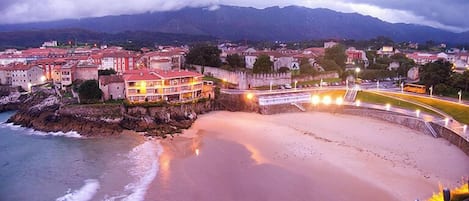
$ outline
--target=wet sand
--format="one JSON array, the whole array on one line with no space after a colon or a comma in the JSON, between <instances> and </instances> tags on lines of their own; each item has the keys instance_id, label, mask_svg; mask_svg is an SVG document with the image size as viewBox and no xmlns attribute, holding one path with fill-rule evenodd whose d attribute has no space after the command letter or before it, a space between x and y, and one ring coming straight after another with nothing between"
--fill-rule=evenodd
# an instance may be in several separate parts
<instances>
[{"instance_id":1,"label":"wet sand","mask_svg":"<svg viewBox=\"0 0 469 201\"><path fill-rule=\"evenodd\" d=\"M146 200L277 200L405 200L426 199L438 190L438 182L449 187L459 186L462 177L469 175L469 157L445 140L434 138L398 125L372 119L353 116L322 113L295 113L266 116L249 113L214 112L200 117L195 124L180 137L163 141L164 151L160 158L160 169L146 196Z\"/></svg>"}]
</instances>

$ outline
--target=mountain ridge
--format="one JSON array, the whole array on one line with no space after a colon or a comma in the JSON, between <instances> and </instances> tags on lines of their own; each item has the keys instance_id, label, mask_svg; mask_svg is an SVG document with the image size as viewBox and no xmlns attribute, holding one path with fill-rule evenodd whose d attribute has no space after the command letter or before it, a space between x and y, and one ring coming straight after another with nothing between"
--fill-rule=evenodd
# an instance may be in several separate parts
<instances>
[{"instance_id":1,"label":"mountain ridge","mask_svg":"<svg viewBox=\"0 0 469 201\"><path fill-rule=\"evenodd\" d=\"M229 6L221 5L215 11L203 7L195 8L184 8L176 11L148 12L137 14L118 15L79 19L68 19L49 22L41 22L33 23L0 25L0 31L11 31L74 28L85 29L97 32L115 33L127 31L145 31L169 33L184 34L207 35L230 40L268 40L293 41L315 39L335 38L360 40L373 38L379 36L386 36L398 41L408 41L423 42L431 40L439 42L456 43L469 43L469 32L457 33L422 25L386 22L374 17L362 15L357 13L343 13L324 8L308 8L299 6L271 7L260 9L249 7Z\"/></svg>"}]
</instances>

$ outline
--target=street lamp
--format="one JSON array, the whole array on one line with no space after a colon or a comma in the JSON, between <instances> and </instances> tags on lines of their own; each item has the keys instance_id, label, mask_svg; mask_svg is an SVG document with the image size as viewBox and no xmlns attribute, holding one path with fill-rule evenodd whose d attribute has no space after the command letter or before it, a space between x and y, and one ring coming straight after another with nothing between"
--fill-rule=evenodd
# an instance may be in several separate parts
<instances>
[{"instance_id":1,"label":"street lamp","mask_svg":"<svg viewBox=\"0 0 469 201\"><path fill-rule=\"evenodd\" d=\"M376 87L377 85L377 90L379 90L379 80L377 80Z\"/></svg>"},{"instance_id":2,"label":"street lamp","mask_svg":"<svg viewBox=\"0 0 469 201\"><path fill-rule=\"evenodd\" d=\"M322 88L323 80L321 77L319 85L320 87L321 88Z\"/></svg>"},{"instance_id":3,"label":"street lamp","mask_svg":"<svg viewBox=\"0 0 469 201\"><path fill-rule=\"evenodd\" d=\"M297 89L297 85L298 81L296 79L294 83L294 88Z\"/></svg>"},{"instance_id":4,"label":"street lamp","mask_svg":"<svg viewBox=\"0 0 469 201\"><path fill-rule=\"evenodd\" d=\"M433 86L434 85L430 86L429 91L430 89L430 97L432 97L433 91Z\"/></svg>"},{"instance_id":5,"label":"street lamp","mask_svg":"<svg viewBox=\"0 0 469 201\"><path fill-rule=\"evenodd\" d=\"M270 91L272 91L273 82L271 80L270 83Z\"/></svg>"},{"instance_id":6,"label":"street lamp","mask_svg":"<svg viewBox=\"0 0 469 201\"><path fill-rule=\"evenodd\" d=\"M391 104L387 103L385 106L385 107L388 112L391 108Z\"/></svg>"},{"instance_id":7,"label":"street lamp","mask_svg":"<svg viewBox=\"0 0 469 201\"><path fill-rule=\"evenodd\" d=\"M402 94L404 92L403 87L404 89L404 83L402 83L400 84L401 92Z\"/></svg>"},{"instance_id":8,"label":"street lamp","mask_svg":"<svg viewBox=\"0 0 469 201\"><path fill-rule=\"evenodd\" d=\"M361 70L358 66L356 69L355 67L356 79L357 81L358 79L358 74L359 74Z\"/></svg>"},{"instance_id":9,"label":"street lamp","mask_svg":"<svg viewBox=\"0 0 469 201\"><path fill-rule=\"evenodd\" d=\"M346 88L348 91L348 83L349 83L347 78L346 81Z\"/></svg>"},{"instance_id":10,"label":"street lamp","mask_svg":"<svg viewBox=\"0 0 469 201\"><path fill-rule=\"evenodd\" d=\"M416 117L419 117L420 115L420 110L418 108L416 111Z\"/></svg>"},{"instance_id":11,"label":"street lamp","mask_svg":"<svg viewBox=\"0 0 469 201\"><path fill-rule=\"evenodd\" d=\"M458 93L459 99L459 103L461 103L462 90L461 89Z\"/></svg>"}]
</instances>

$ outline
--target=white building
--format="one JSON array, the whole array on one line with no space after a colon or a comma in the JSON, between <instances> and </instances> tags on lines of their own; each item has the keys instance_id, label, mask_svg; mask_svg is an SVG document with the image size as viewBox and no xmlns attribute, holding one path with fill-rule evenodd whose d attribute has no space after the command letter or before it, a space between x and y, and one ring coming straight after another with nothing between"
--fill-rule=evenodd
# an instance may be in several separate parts
<instances>
[{"instance_id":1,"label":"white building","mask_svg":"<svg viewBox=\"0 0 469 201\"><path fill-rule=\"evenodd\" d=\"M324 45L325 50L327 48L331 48L337 45L338 43L331 41L327 42L325 42Z\"/></svg>"},{"instance_id":2,"label":"white building","mask_svg":"<svg viewBox=\"0 0 469 201\"><path fill-rule=\"evenodd\" d=\"M17 64L12 66L10 70L11 72L11 81L12 81L11 85L14 86L19 86L23 88L24 90L29 91L31 90L31 86L39 85L40 84L44 84L46 80L44 74L44 70L38 66L36 65L31 65Z\"/></svg>"}]
</instances>

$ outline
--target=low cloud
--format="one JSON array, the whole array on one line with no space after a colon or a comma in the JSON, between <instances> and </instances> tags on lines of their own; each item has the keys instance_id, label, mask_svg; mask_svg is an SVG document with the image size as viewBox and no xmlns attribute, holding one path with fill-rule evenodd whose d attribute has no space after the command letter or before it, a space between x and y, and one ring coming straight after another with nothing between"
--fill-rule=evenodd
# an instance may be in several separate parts
<instances>
[{"instance_id":1,"label":"low cloud","mask_svg":"<svg viewBox=\"0 0 469 201\"><path fill-rule=\"evenodd\" d=\"M119 0L8 0L0 0L0 23L5 24L44 21L72 18L96 17L110 15L133 14L149 12L176 10L186 7L206 7L210 10L215 10L219 8L218 5L223 5L246 6L259 8L263 8L271 6L282 6L295 5L313 8L327 8L342 12L356 12L361 14L373 16L385 21L395 23L399 22L425 25L457 32L465 31L469 31L469 21L465 18L469 17L467 13L469 9L469 1L465 0L406 0L402 1L386 0L338 0L334 1L326 0L271 0L267 1L237 0L149 0L133 0L131 1Z\"/></svg>"}]
</instances>

